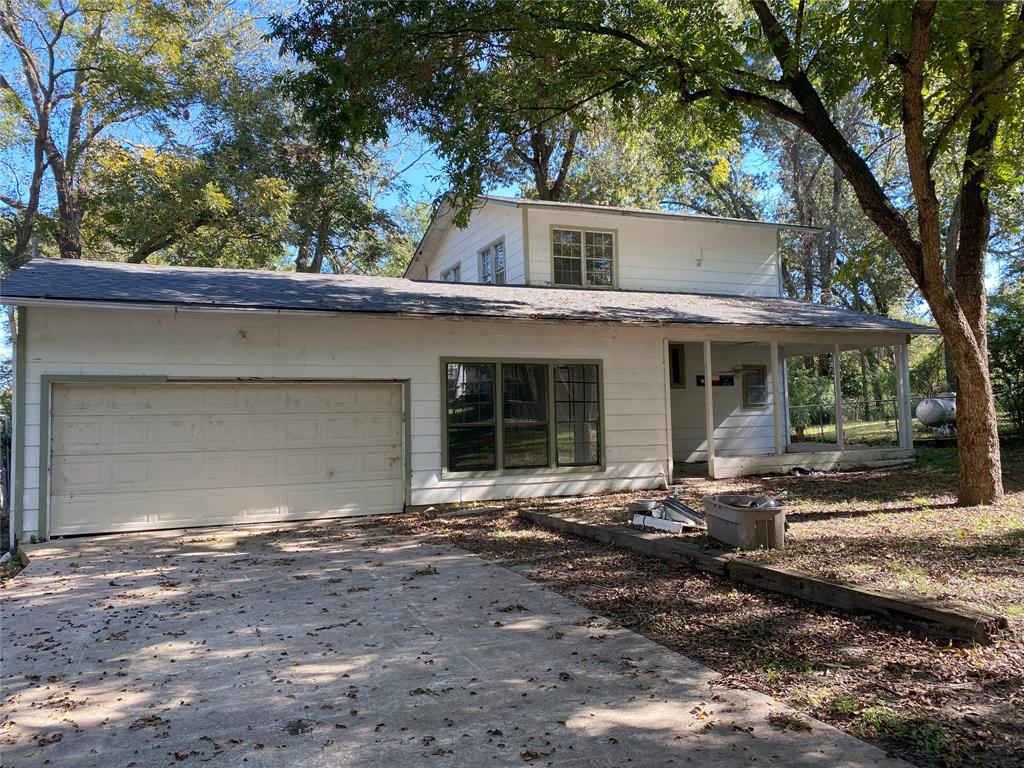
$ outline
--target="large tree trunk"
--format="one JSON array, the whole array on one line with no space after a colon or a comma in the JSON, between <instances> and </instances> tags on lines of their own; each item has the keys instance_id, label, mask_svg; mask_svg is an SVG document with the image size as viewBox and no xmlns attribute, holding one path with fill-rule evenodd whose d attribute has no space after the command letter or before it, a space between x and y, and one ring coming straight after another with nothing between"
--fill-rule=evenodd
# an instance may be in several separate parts
<instances>
[{"instance_id":1,"label":"large tree trunk","mask_svg":"<svg viewBox=\"0 0 1024 768\"><path fill-rule=\"evenodd\" d=\"M76 189L76 183L72 169L68 168L64 156L56 147L52 140L48 138L46 148L47 156L54 181L58 213L57 239L60 257L66 259L82 259L81 224L83 216L83 210L80 190Z\"/></svg>"},{"instance_id":2,"label":"large tree trunk","mask_svg":"<svg viewBox=\"0 0 1024 768\"><path fill-rule=\"evenodd\" d=\"M975 345L970 344L963 333L943 333L958 373L957 409L957 433L959 464L959 502L964 505L990 504L1002 496L1001 462L997 420L988 366L977 354Z\"/></svg>"},{"instance_id":3,"label":"large tree trunk","mask_svg":"<svg viewBox=\"0 0 1024 768\"><path fill-rule=\"evenodd\" d=\"M815 138L836 163L851 186L863 211L880 229L900 255L927 302L952 355L960 389L958 407L960 478L960 504L971 505L993 503L1003 495L995 405L988 369L985 320L984 253L990 221L986 172L999 125L998 102L1005 84L989 87L980 101L967 136L963 179L961 183L961 220L955 285L948 284L943 270L940 213L930 162L930 142L926 136L924 68L931 46L931 26L937 6L936 0L918 0L913 7L908 53L894 58L903 74L903 132L913 194L917 208L918 240L881 186L864 159L838 129L806 72L799 68L783 77L787 89L802 109L798 112L769 98L735 89L726 91L735 102L755 105L793 123ZM979 85L990 77L1002 42L998 5L993 4L992 29L983 29L974 51L975 70L971 75ZM785 71L793 65L793 46L766 0L751 1L775 57Z\"/></svg>"},{"instance_id":4,"label":"large tree trunk","mask_svg":"<svg viewBox=\"0 0 1024 768\"><path fill-rule=\"evenodd\" d=\"M81 229L82 212L79 206L64 207L59 205L60 218L58 224L57 236L60 259L82 259Z\"/></svg>"},{"instance_id":5,"label":"large tree trunk","mask_svg":"<svg viewBox=\"0 0 1024 768\"><path fill-rule=\"evenodd\" d=\"M834 276L837 264L839 244L839 220L843 180L842 173L833 161L832 166L832 182L831 219L829 223L827 237L823 239L819 265L820 303L828 305L833 304L833 288Z\"/></svg>"}]
</instances>

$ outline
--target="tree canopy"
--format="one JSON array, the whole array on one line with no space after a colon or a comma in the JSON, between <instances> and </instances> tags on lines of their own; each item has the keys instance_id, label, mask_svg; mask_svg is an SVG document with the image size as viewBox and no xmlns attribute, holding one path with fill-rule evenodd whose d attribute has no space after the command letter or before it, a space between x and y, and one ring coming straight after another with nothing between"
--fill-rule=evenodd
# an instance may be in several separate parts
<instances>
[{"instance_id":1,"label":"tree canopy","mask_svg":"<svg viewBox=\"0 0 1024 768\"><path fill-rule=\"evenodd\" d=\"M575 118L600 98L610 99L614 115L713 144L741 133L744 116L773 117L821 147L865 214L899 256L941 328L962 385L959 402L961 501L984 504L1003 493L994 403L988 369L984 261L992 223L991 200L1020 187L1024 145L1024 88L1019 87L1024 48L1024 2L937 3L933 0L899 3L866 0L844 3L692 0L681 4L645 0L487 0L425 4L403 0L315 0L293 15L275 20L274 32L303 65L291 78L291 90L328 145L385 137L390 121L401 120L437 143L453 186L466 200L481 191L487 165L534 116ZM887 190L859 137L840 121L836 108L853 95L866 106L871 124L898 134L907 183Z\"/></svg>"},{"instance_id":2,"label":"tree canopy","mask_svg":"<svg viewBox=\"0 0 1024 768\"><path fill-rule=\"evenodd\" d=\"M400 192L400 172L412 159L389 144L350 144L338 152L318 146L308 125L273 80L285 64L258 27L259 3L240 8L225 2L76 5L57 0L34 3L6 0L0 8L0 30L9 44L0 60L0 160L8 172L0 181L0 255L7 265L16 265L33 254L214 266L311 270L390 271L413 250L395 217L378 205L383 192Z\"/></svg>"}]
</instances>

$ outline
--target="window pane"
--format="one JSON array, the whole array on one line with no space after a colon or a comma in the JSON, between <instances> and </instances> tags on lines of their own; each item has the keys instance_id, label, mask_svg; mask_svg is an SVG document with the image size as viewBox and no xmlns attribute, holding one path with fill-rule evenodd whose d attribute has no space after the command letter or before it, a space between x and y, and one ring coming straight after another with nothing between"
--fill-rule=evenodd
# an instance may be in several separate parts
<instances>
[{"instance_id":1,"label":"window pane","mask_svg":"<svg viewBox=\"0 0 1024 768\"><path fill-rule=\"evenodd\" d=\"M505 251L504 242L499 242L493 247L494 259L494 282L497 284L505 284Z\"/></svg>"},{"instance_id":2,"label":"window pane","mask_svg":"<svg viewBox=\"0 0 1024 768\"><path fill-rule=\"evenodd\" d=\"M557 450L559 466L585 466L598 464L598 429L596 423L585 423L573 424L559 424L557 428Z\"/></svg>"},{"instance_id":3,"label":"window pane","mask_svg":"<svg viewBox=\"0 0 1024 768\"><path fill-rule=\"evenodd\" d=\"M578 285L582 286L582 268L579 260L573 260L556 257L554 261L554 283L562 285Z\"/></svg>"},{"instance_id":4,"label":"window pane","mask_svg":"<svg viewBox=\"0 0 1024 768\"><path fill-rule=\"evenodd\" d=\"M592 232L586 232L586 255L587 283L595 286L608 287L612 285L614 245L614 237L612 233Z\"/></svg>"},{"instance_id":5,"label":"window pane","mask_svg":"<svg viewBox=\"0 0 1024 768\"><path fill-rule=\"evenodd\" d=\"M549 431L547 423L541 425L506 427L503 434L504 444L504 464L506 468L537 468L549 466Z\"/></svg>"},{"instance_id":6,"label":"window pane","mask_svg":"<svg viewBox=\"0 0 1024 768\"><path fill-rule=\"evenodd\" d=\"M504 467L540 467L549 465L548 392L548 366L543 364L502 364L502 384L504 459Z\"/></svg>"},{"instance_id":7,"label":"window pane","mask_svg":"<svg viewBox=\"0 0 1024 768\"><path fill-rule=\"evenodd\" d=\"M492 470L496 468L496 460L495 447L496 443L494 426L474 426L466 427L449 427L448 444L448 469L452 471L485 470Z\"/></svg>"},{"instance_id":8,"label":"window pane","mask_svg":"<svg viewBox=\"0 0 1024 768\"><path fill-rule=\"evenodd\" d=\"M554 269L554 280L555 284L578 285L583 285L582 270L582 232L575 230L568 230L554 229L552 233L552 249Z\"/></svg>"},{"instance_id":9,"label":"window pane","mask_svg":"<svg viewBox=\"0 0 1024 768\"><path fill-rule=\"evenodd\" d=\"M558 466L598 465L600 458L600 412L598 392L598 369L596 365L575 364L555 366L556 442Z\"/></svg>"},{"instance_id":10,"label":"window pane","mask_svg":"<svg viewBox=\"0 0 1024 768\"><path fill-rule=\"evenodd\" d=\"M448 424L463 424L487 422L494 422L494 364L462 363L449 363L447 367L447 392Z\"/></svg>"},{"instance_id":11,"label":"window pane","mask_svg":"<svg viewBox=\"0 0 1024 768\"><path fill-rule=\"evenodd\" d=\"M479 363L449 363L446 367L446 388L448 469L453 470L496 469L495 364Z\"/></svg>"}]
</instances>

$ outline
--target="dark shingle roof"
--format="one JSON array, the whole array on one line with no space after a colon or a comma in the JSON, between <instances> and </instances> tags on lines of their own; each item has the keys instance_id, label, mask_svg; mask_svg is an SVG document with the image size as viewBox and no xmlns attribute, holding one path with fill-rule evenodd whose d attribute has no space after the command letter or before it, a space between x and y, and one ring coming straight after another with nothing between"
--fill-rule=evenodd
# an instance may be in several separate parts
<instances>
[{"instance_id":1,"label":"dark shingle roof","mask_svg":"<svg viewBox=\"0 0 1024 768\"><path fill-rule=\"evenodd\" d=\"M624 291L599 291L536 287L423 282L394 278L135 265L117 263L34 259L0 282L0 301L13 305L25 300L43 300L250 309L358 312L402 315L438 315L645 324L698 324L876 330L928 333L933 331L924 326L838 308L773 298Z\"/></svg>"}]
</instances>

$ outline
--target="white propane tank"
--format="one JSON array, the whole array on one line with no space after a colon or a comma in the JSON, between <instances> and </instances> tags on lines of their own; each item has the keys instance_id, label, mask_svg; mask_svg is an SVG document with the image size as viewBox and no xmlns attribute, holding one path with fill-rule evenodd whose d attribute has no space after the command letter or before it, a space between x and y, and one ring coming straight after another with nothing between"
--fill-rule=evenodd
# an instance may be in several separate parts
<instances>
[{"instance_id":1,"label":"white propane tank","mask_svg":"<svg viewBox=\"0 0 1024 768\"><path fill-rule=\"evenodd\" d=\"M926 426L933 427L955 423L956 417L955 393L946 392L933 397L923 399L918 404L915 411L917 419Z\"/></svg>"}]
</instances>

